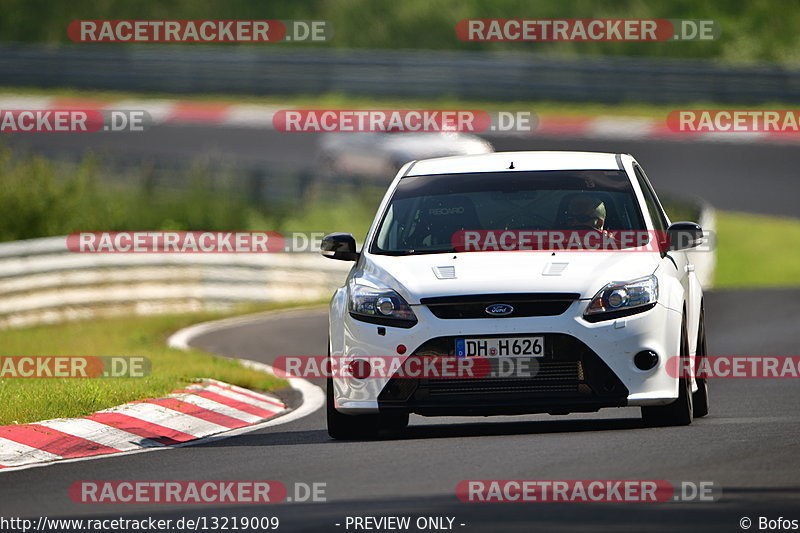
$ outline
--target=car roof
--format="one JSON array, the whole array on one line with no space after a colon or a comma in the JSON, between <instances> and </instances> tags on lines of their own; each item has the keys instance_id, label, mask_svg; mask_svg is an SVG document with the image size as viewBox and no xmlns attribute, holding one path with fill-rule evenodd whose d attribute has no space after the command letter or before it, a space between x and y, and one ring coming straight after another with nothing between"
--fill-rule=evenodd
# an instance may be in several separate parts
<instances>
[{"instance_id":1,"label":"car roof","mask_svg":"<svg viewBox=\"0 0 800 533\"><path fill-rule=\"evenodd\" d=\"M561 170L621 170L620 156L612 153L569 151L513 151L474 155L445 157L420 160L412 163L403 177L443 174L530 171Z\"/></svg>"}]
</instances>

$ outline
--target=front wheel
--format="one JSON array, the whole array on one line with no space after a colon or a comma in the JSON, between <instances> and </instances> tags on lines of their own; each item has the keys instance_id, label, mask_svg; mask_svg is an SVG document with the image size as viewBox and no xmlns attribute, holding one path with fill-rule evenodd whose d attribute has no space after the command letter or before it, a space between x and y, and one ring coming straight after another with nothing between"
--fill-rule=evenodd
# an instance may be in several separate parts
<instances>
[{"instance_id":1,"label":"front wheel","mask_svg":"<svg viewBox=\"0 0 800 533\"><path fill-rule=\"evenodd\" d=\"M709 411L709 397L707 379L694 377L697 383L697 391L693 393L693 414L696 419L707 415ZM699 374L699 370L703 368L707 356L706 337L704 322L704 309L701 307L698 331L698 336L695 363L695 377Z\"/></svg>"},{"instance_id":2,"label":"front wheel","mask_svg":"<svg viewBox=\"0 0 800 533\"><path fill-rule=\"evenodd\" d=\"M400 431L406 428L409 422L409 414L406 410L405 412L383 412L378 416L380 417L379 424L380 428L383 429L394 432Z\"/></svg>"},{"instance_id":3,"label":"front wheel","mask_svg":"<svg viewBox=\"0 0 800 533\"><path fill-rule=\"evenodd\" d=\"M326 386L326 400L327 422L328 433L330 437L340 440L356 440L373 438L377 436L379 425L379 415L349 415L343 414L337 411L334 406L333 381L331 377L328 376Z\"/></svg>"},{"instance_id":4,"label":"front wheel","mask_svg":"<svg viewBox=\"0 0 800 533\"><path fill-rule=\"evenodd\" d=\"M691 424L693 417L693 394L691 390L691 381L689 377L679 375L679 397L673 402L663 406L643 406L641 410L643 419L648 426L678 426ZM683 374L684 364L685 359L689 357L688 337L686 319L684 314L681 333L680 353L679 374Z\"/></svg>"}]
</instances>

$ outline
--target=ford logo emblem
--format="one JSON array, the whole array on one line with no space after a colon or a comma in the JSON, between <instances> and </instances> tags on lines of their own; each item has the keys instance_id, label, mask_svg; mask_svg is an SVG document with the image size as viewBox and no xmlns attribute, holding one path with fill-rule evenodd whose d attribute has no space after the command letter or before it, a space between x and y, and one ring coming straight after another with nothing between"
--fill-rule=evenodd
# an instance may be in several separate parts
<instances>
[{"instance_id":1,"label":"ford logo emblem","mask_svg":"<svg viewBox=\"0 0 800 533\"><path fill-rule=\"evenodd\" d=\"M514 309L511 305L505 304L493 304L486 307L485 310L486 313L492 316L506 316L513 313Z\"/></svg>"}]
</instances>

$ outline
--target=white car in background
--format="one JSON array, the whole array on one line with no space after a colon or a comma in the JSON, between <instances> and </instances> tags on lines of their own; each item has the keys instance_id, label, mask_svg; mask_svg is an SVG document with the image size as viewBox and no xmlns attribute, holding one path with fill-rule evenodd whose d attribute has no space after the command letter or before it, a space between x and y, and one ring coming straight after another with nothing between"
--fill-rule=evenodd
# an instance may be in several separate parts
<instances>
[{"instance_id":1,"label":"white car in background","mask_svg":"<svg viewBox=\"0 0 800 533\"><path fill-rule=\"evenodd\" d=\"M642 168L631 155L581 152L505 152L484 155L433 159L405 164L389 187L360 253L352 235L339 233L325 237L320 250L328 258L355 261L344 285L336 291L329 308L329 356L360 364L375 356L408 358L486 356L490 359L510 358L535 360L536 372L528 376L431 379L388 376L379 377L337 376L328 378L328 429L331 437L345 439L373 436L380 428L401 429L407 425L410 412L426 416L593 412L606 407L640 406L644 420L653 425L684 425L709 412L706 381L668 369L668 361L692 365L706 355L702 289L686 251L702 242L702 229L692 222L670 222ZM639 231L654 238L669 237L659 247L633 246L618 250L462 251L453 245L453 234L468 230L560 230L565 227L597 232L600 223L603 232ZM587 204L604 207L586 216L569 206Z\"/></svg>"},{"instance_id":2,"label":"white car in background","mask_svg":"<svg viewBox=\"0 0 800 533\"><path fill-rule=\"evenodd\" d=\"M414 160L448 156L485 154L493 152L493 146L488 142L475 135L457 132L443 131L445 132L369 132L347 133L325 133L322 137L317 158L317 166L324 175L349 175L381 177L394 173L407 162Z\"/></svg>"}]
</instances>

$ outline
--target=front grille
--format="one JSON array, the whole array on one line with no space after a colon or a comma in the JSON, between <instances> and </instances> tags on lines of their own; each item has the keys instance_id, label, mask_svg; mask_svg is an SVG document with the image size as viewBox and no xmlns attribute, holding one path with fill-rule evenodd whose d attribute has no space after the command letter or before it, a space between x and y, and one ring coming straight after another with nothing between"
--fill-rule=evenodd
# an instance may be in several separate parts
<instances>
[{"instance_id":1,"label":"front grille","mask_svg":"<svg viewBox=\"0 0 800 533\"><path fill-rule=\"evenodd\" d=\"M421 304L426 305L437 318L446 319L503 318L509 318L543 316L556 316L565 312L573 302L579 298L579 294L573 293L513 293L511 294L481 294L450 297L436 297L424 298L420 300ZM513 311L501 317L491 315L486 312L486 308L493 304L507 304L513 307Z\"/></svg>"},{"instance_id":2,"label":"front grille","mask_svg":"<svg viewBox=\"0 0 800 533\"><path fill-rule=\"evenodd\" d=\"M571 362L540 362L535 376L522 378L465 378L421 380L420 387L427 389L430 396L482 393L480 394L571 392L578 393L580 382L583 373L580 360Z\"/></svg>"},{"instance_id":3,"label":"front grille","mask_svg":"<svg viewBox=\"0 0 800 533\"><path fill-rule=\"evenodd\" d=\"M491 405L505 405L504 409L535 412L539 405L547 412L549 406L579 402L609 405L623 405L628 395L627 388L602 360L584 343L570 335L532 332L528 335L542 335L545 339L544 357L527 359L533 362L533 371L526 375L511 372L504 375L494 374L484 377L422 378L393 377L387 384L379 396L380 405L402 407L422 414L436 411L438 406L449 406L456 412L460 405L480 405L490 410ZM428 341L418 348L410 357L455 357L455 337L439 337ZM504 358L489 358L493 371L498 369Z\"/></svg>"}]
</instances>

